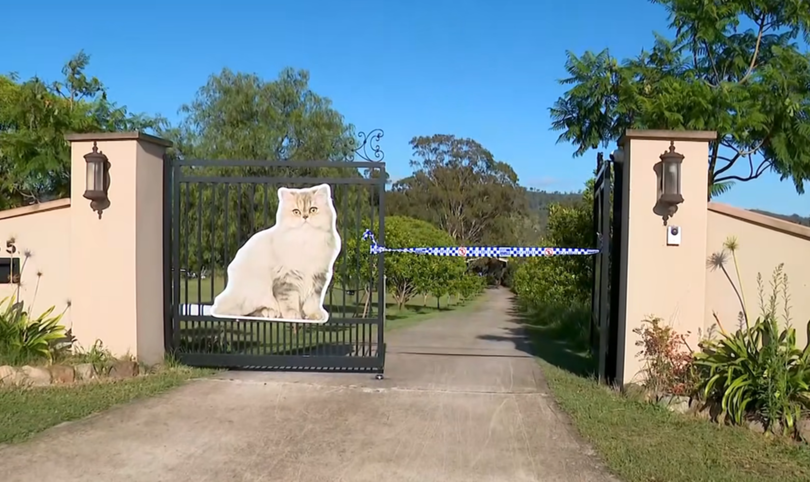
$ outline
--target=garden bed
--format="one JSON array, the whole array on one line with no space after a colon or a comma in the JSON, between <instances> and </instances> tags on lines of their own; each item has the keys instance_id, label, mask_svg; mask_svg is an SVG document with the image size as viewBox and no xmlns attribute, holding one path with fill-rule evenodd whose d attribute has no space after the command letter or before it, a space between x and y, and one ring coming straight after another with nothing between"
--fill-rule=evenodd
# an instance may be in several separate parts
<instances>
[{"instance_id":1,"label":"garden bed","mask_svg":"<svg viewBox=\"0 0 810 482\"><path fill-rule=\"evenodd\" d=\"M675 413L692 416L702 420L716 423L722 425L735 425L726 414L719 403L703 401L693 397L672 395L656 396L639 385L635 384L629 384L624 387L623 395L632 400L653 403ZM749 413L745 418L745 423L738 425L760 434L767 433L775 435L784 435L783 428L779 422L775 422L769 425L766 420L754 413ZM803 416L796 423L795 433L797 440L810 444L810 417Z\"/></svg>"},{"instance_id":2,"label":"garden bed","mask_svg":"<svg viewBox=\"0 0 810 482\"><path fill-rule=\"evenodd\" d=\"M141 374L141 368L137 362L125 359L109 360L103 364L85 363L79 363L74 365L66 364L55 364L47 366L38 366L26 365L18 367L7 365L0 366L0 386L19 387L37 387L53 385L63 385L102 379L120 380L135 377Z\"/></svg>"}]
</instances>

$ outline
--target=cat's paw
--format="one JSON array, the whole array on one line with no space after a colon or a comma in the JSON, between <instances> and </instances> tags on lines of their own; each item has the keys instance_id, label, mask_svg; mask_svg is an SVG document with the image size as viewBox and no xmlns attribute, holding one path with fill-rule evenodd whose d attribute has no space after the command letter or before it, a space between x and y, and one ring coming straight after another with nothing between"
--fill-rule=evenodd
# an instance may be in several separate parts
<instances>
[{"instance_id":1,"label":"cat's paw","mask_svg":"<svg viewBox=\"0 0 810 482\"><path fill-rule=\"evenodd\" d=\"M272 319L278 317L278 313L274 310L270 308L265 308L260 309L260 316L264 318L268 318Z\"/></svg>"},{"instance_id":2,"label":"cat's paw","mask_svg":"<svg viewBox=\"0 0 810 482\"><path fill-rule=\"evenodd\" d=\"M286 310L281 313L280 317L281 319L290 320L299 320L303 319L300 312L299 311L291 310Z\"/></svg>"},{"instance_id":3,"label":"cat's paw","mask_svg":"<svg viewBox=\"0 0 810 482\"><path fill-rule=\"evenodd\" d=\"M318 312L314 313L306 313L305 315L305 319L307 320L325 322L327 319L328 315L326 311L322 309Z\"/></svg>"}]
</instances>

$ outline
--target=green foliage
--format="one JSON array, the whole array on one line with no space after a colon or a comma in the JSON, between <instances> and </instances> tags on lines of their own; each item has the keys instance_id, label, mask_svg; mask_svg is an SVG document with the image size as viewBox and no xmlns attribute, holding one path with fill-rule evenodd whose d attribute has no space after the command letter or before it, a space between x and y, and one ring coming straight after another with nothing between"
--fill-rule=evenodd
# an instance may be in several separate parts
<instances>
[{"instance_id":1,"label":"green foliage","mask_svg":"<svg viewBox=\"0 0 810 482\"><path fill-rule=\"evenodd\" d=\"M393 296L399 308L416 296L429 294L434 296L455 295L468 299L480 293L485 284L481 277L466 272L466 264L462 258L429 256L404 253L386 253L384 259L387 291ZM385 221L385 246L390 247L455 246L453 239L443 231L425 221L401 216L386 216ZM362 267L353 273L346 273L341 280L345 286L363 286L367 292L372 290L378 275L377 256L370 254L370 240L361 240L358 236L344 240L343 251L347 265Z\"/></svg>"},{"instance_id":2,"label":"green foliage","mask_svg":"<svg viewBox=\"0 0 810 482\"><path fill-rule=\"evenodd\" d=\"M760 418L773 430L779 422L783 431L795 434L800 416L810 408L810 344L802 350L797 346L795 329L790 326L788 280L781 264L775 268L772 276L770 296L765 300L762 279L758 276L761 316L752 324L745 315L743 326L730 334L720 325L721 335L719 339L709 339L700 344L703 351L695 354L695 363L701 370L702 379L700 385L703 396L708 400L720 403L722 409L734 423L739 424L752 417ZM777 312L780 303L784 309L780 317ZM743 312L749 313L743 301ZM736 243L726 243L731 245L736 250ZM810 321L807 328L810 333Z\"/></svg>"},{"instance_id":3,"label":"green foliage","mask_svg":"<svg viewBox=\"0 0 810 482\"><path fill-rule=\"evenodd\" d=\"M796 42L799 37L810 38L810 10L802 0L732 0L721 2L696 2L692 0L654 0L666 8L674 35L671 40L657 34L653 47L635 57L619 62L605 50L599 53L586 52L579 57L569 52L566 66L569 76L559 82L572 87L550 108L554 129L562 131L559 140L576 144L578 155L616 140L627 129L717 130L718 135L707 160L710 194L716 195L730 188L732 182L756 179L769 170L794 183L797 192L804 193L804 181L810 179L810 55Z\"/></svg>"},{"instance_id":4,"label":"green foliage","mask_svg":"<svg viewBox=\"0 0 810 482\"><path fill-rule=\"evenodd\" d=\"M408 301L418 294L441 290L437 284L441 282L449 283L462 277L465 271L465 264L462 258L429 256L400 253L386 253L385 261L386 288L392 295L400 308ZM427 222L407 217L393 216L386 218L385 242L387 247L450 246L456 245L450 236Z\"/></svg>"},{"instance_id":5,"label":"green foliage","mask_svg":"<svg viewBox=\"0 0 810 482\"><path fill-rule=\"evenodd\" d=\"M545 191L529 188L526 193L528 198L528 212L527 221L533 224L528 227L528 232L520 233L519 239L529 244L534 244L547 232L548 226L548 219L551 206L557 204L567 206L572 206L577 204L583 197L583 192L571 192ZM522 227L518 225L518 230Z\"/></svg>"},{"instance_id":6,"label":"green foliage","mask_svg":"<svg viewBox=\"0 0 810 482\"><path fill-rule=\"evenodd\" d=\"M78 346L74 347L73 353L68 357L70 362L75 363L89 363L93 365L97 373L106 374L116 361L115 357L110 350L105 347L102 341L97 339L89 350L85 350Z\"/></svg>"},{"instance_id":7,"label":"green foliage","mask_svg":"<svg viewBox=\"0 0 810 482\"><path fill-rule=\"evenodd\" d=\"M642 321L642 325L632 331L640 337L635 344L643 349L639 354L645 362L643 386L658 399L664 395L689 396L694 394L698 381L698 375L694 363L693 354L683 334L678 333L670 326L664 325L662 319L658 317L650 317Z\"/></svg>"},{"instance_id":8,"label":"green foliage","mask_svg":"<svg viewBox=\"0 0 810 482\"><path fill-rule=\"evenodd\" d=\"M199 90L191 103L182 105L179 111L185 116L179 125L166 130L162 133L176 143L175 155L186 158L207 159L271 160L344 160L353 152L355 145L353 126L345 122L343 116L333 108L331 100L312 91L309 85L310 74L306 71L286 68L273 80L267 81L256 75L223 69L219 74L211 75ZM238 168L239 174L262 175L265 171L261 167Z\"/></svg>"},{"instance_id":9,"label":"green foliage","mask_svg":"<svg viewBox=\"0 0 810 482\"><path fill-rule=\"evenodd\" d=\"M88 77L85 71L89 63L89 56L81 51L69 60L62 70L64 80L48 83L36 77L21 82L15 74L0 75L0 210L63 197L69 194L70 151L64 134L73 133L153 129L162 124L162 119L128 113L126 108L109 101L103 84L96 77Z\"/></svg>"},{"instance_id":10,"label":"green foliage","mask_svg":"<svg viewBox=\"0 0 810 482\"><path fill-rule=\"evenodd\" d=\"M491 244L503 243L508 245L517 241L514 236L516 224L524 218L527 201L525 190L518 185L518 178L511 166L504 162L497 161L492 153L474 140L458 138L452 135L437 134L432 136L414 137L411 141L414 159L410 161L415 170L413 175L393 184L388 206L390 213L425 220L437 226L450 235L453 240L462 245Z\"/></svg>"},{"instance_id":11,"label":"green foliage","mask_svg":"<svg viewBox=\"0 0 810 482\"><path fill-rule=\"evenodd\" d=\"M450 294L455 294L465 300L469 300L480 294L486 288L486 281L482 276L478 276L471 274L466 274L463 276L453 280L448 290L456 291Z\"/></svg>"},{"instance_id":12,"label":"green foliage","mask_svg":"<svg viewBox=\"0 0 810 482\"><path fill-rule=\"evenodd\" d=\"M572 256L568 257L533 258L519 264L514 273L511 284L521 303L527 308L534 309L547 304L566 306L574 302L585 303L589 298L592 287L592 261L589 257ZM554 204L550 207L547 234L542 241L544 246L565 247L583 247L592 246L594 242L592 205L593 193L593 182L589 181L583 196L580 200L569 205Z\"/></svg>"},{"instance_id":13,"label":"green foliage","mask_svg":"<svg viewBox=\"0 0 810 482\"><path fill-rule=\"evenodd\" d=\"M284 69L275 80L265 80L253 74L237 73L225 69L218 74L212 75L198 91L192 102L181 107L184 118L178 125L160 132L177 146L170 153L172 157L191 159L294 161L330 160L342 161L352 157L356 144L354 129L332 105L330 100L310 90L308 72ZM193 183L182 187L179 193L183 237L180 256L184 268L194 273L202 271L223 271L238 248L253 234L274 224L278 184L218 184ZM353 168L331 168L248 166L227 166L193 167L195 176L286 178L319 177L360 178L364 174ZM367 187L355 185L333 185L333 195L338 217L338 226L343 237L359 236L357 222L359 212L368 213L373 200ZM287 182L286 187L307 187Z\"/></svg>"},{"instance_id":14,"label":"green foliage","mask_svg":"<svg viewBox=\"0 0 810 482\"><path fill-rule=\"evenodd\" d=\"M15 295L0 300L0 355L6 363L17 364L39 360L52 360L54 345L65 337L65 327L60 324L63 314L53 315L54 307L50 308L35 318L26 310L22 301L18 301Z\"/></svg>"}]
</instances>

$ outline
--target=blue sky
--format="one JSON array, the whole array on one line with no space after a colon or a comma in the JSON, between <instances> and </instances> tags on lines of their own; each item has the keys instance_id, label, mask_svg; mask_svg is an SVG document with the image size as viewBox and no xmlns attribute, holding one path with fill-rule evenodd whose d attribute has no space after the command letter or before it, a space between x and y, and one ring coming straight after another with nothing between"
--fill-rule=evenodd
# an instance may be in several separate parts
<instances>
[{"instance_id":1,"label":"blue sky","mask_svg":"<svg viewBox=\"0 0 810 482\"><path fill-rule=\"evenodd\" d=\"M183 1L142 0L137 3L87 0L67 9L64 2L42 0L38 2L7 2L3 7L4 27L0 32L0 72L16 71L25 78L36 74L50 80L58 78L60 68L69 57L82 48L92 56L89 72L104 81L112 99L136 112L159 113L176 121L178 105L190 101L209 75L226 67L274 78L285 65L310 70L313 90L332 99L337 109L360 130L385 129L383 144L389 171L396 178L408 175L409 143L412 136L444 133L474 138L516 169L522 184L548 190L579 190L595 165L595 153L575 158L570 144L556 144L557 133L550 131L549 108L565 89L555 81L564 76L565 50L581 52L609 47L614 57L632 56L651 44L654 30L665 32L667 23L663 9L645 0L531 2L524 0L413 0ZM736 187L718 200L739 206L810 215L810 197L797 195L792 185L772 175Z\"/></svg>"}]
</instances>

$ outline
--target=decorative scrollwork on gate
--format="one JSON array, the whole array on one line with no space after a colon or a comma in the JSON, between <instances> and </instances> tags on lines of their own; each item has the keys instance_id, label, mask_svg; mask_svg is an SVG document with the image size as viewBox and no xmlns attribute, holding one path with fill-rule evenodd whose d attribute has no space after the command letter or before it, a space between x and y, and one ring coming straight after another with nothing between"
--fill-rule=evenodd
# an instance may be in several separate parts
<instances>
[{"instance_id":1,"label":"decorative scrollwork on gate","mask_svg":"<svg viewBox=\"0 0 810 482\"><path fill-rule=\"evenodd\" d=\"M375 129L368 132L361 131L357 135L359 145L355 150L352 158L358 157L364 160L374 162L382 162L385 156L379 144L380 140L384 137L384 131L381 129Z\"/></svg>"}]
</instances>

